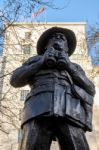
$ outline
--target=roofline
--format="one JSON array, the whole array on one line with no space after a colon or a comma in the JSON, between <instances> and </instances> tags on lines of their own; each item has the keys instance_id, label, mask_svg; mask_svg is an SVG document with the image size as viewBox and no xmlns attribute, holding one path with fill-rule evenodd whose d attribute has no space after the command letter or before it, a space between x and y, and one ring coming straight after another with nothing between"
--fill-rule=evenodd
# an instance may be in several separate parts
<instances>
[{"instance_id":1,"label":"roofline","mask_svg":"<svg viewBox=\"0 0 99 150\"><path fill-rule=\"evenodd\" d=\"M86 22L15 22L11 25L16 25L14 26L19 25L86 25ZM5 23L5 25L9 24L10 23Z\"/></svg>"}]
</instances>

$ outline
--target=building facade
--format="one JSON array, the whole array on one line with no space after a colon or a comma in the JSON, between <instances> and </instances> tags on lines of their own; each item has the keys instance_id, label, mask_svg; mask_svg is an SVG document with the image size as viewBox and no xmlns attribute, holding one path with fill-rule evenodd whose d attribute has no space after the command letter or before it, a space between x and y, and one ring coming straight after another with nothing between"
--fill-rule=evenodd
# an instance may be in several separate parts
<instances>
[{"instance_id":1,"label":"building facade","mask_svg":"<svg viewBox=\"0 0 99 150\"><path fill-rule=\"evenodd\" d=\"M0 116L0 129L1 127L0 133L1 137L0 142L0 149L5 150L17 150L20 143L21 135L20 127L21 121L21 113L24 103L25 98L30 89L29 88L28 86L21 88L16 89L11 86L9 82L10 78L11 75L14 69L18 67L26 60L30 57L36 55L36 44L39 37L45 30L51 27L56 26L70 29L74 31L76 35L77 39L77 46L75 51L73 55L70 57L71 61L75 62L82 66L82 67L85 71L88 77L96 84L97 90L98 92L99 90L97 78L99 80L97 70L95 75L94 68L93 66L92 66L90 58L88 57L87 50L85 32L85 25L87 25L83 22L73 23L75 22L67 23L56 23L52 22L54 23L16 23L9 27L6 32L5 35L4 47L2 59L1 74L2 77L0 81L1 87L1 101L0 105L1 109ZM99 122L97 121L99 109L99 105L97 102L97 96L95 96L94 112L93 121L93 132L86 135L88 139L91 150L98 150L99 144L98 140L99 136L99 131L98 125L99 127ZM53 143L51 149L55 150L58 149L57 143Z\"/></svg>"}]
</instances>

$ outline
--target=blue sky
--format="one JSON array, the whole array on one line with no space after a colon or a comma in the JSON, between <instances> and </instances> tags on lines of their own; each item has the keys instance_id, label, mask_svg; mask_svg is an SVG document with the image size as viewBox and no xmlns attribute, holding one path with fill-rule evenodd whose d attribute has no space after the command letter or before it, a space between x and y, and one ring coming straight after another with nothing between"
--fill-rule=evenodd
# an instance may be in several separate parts
<instances>
[{"instance_id":1,"label":"blue sky","mask_svg":"<svg viewBox=\"0 0 99 150\"><path fill-rule=\"evenodd\" d=\"M33 18L31 13L30 15L30 19L31 17L33 22L33 20L36 21L36 20L39 21L56 22L87 22L87 30L90 24L90 26L92 26L96 27L97 25L96 26L97 22L99 27L99 0L42 0L45 2L49 2L53 1L53 7L56 7L60 9L55 9L48 7L45 6L45 8L46 8L44 12L34 19ZM0 6L1 8L4 3L4 0L0 0ZM37 7L32 11L36 12L40 7L41 6ZM92 55L93 57L93 54Z\"/></svg>"},{"instance_id":2,"label":"blue sky","mask_svg":"<svg viewBox=\"0 0 99 150\"><path fill-rule=\"evenodd\" d=\"M46 7L45 11L36 18L35 21L36 19L38 20L45 21L45 19L48 23L48 21L53 22L75 22L86 21L91 25L95 25L95 23L99 22L98 19L99 21L99 0L42 0L44 2L50 2L52 1L55 8L56 7L60 9L54 9L53 9L49 7ZM5 0L0 0L0 8L5 4L4 1ZM20 3L20 1L22 2L23 0L19 0ZM31 17L33 15L30 15L30 19ZM34 10L37 11L37 9ZM65 8L63 9L60 8Z\"/></svg>"},{"instance_id":3,"label":"blue sky","mask_svg":"<svg viewBox=\"0 0 99 150\"><path fill-rule=\"evenodd\" d=\"M64 21L73 22L86 21L90 24L94 25L97 21L98 23L99 17L99 0L54 0L54 5L55 3L56 7L63 8L65 6L67 6L63 9L57 10L56 9L46 8L46 13L45 11L43 15L42 13L43 17L45 13L46 17L46 21L59 21L66 22Z\"/></svg>"}]
</instances>

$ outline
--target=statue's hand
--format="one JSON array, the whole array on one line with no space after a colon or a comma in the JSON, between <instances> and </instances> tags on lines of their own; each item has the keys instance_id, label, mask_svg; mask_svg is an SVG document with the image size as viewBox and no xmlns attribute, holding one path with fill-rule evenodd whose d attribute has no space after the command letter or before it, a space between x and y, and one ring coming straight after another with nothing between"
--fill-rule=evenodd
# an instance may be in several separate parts
<instances>
[{"instance_id":1,"label":"statue's hand","mask_svg":"<svg viewBox=\"0 0 99 150\"><path fill-rule=\"evenodd\" d=\"M21 65L26 66L37 63L39 60L40 62L41 56L42 55L38 55L31 57Z\"/></svg>"},{"instance_id":2,"label":"statue's hand","mask_svg":"<svg viewBox=\"0 0 99 150\"><path fill-rule=\"evenodd\" d=\"M37 62L36 63L41 65L42 67L44 65L45 59L45 55L39 55L39 58Z\"/></svg>"}]
</instances>

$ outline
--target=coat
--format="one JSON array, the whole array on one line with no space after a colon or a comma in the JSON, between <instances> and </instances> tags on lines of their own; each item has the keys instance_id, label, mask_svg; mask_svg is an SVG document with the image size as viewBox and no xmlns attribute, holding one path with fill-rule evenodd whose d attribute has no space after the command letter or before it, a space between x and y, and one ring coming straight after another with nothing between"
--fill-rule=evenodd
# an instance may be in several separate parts
<instances>
[{"instance_id":1,"label":"coat","mask_svg":"<svg viewBox=\"0 0 99 150\"><path fill-rule=\"evenodd\" d=\"M92 112L93 100L93 96L92 96L82 88L81 87L74 84L73 81L73 80L69 74L66 70L60 71L56 69L44 69L46 70L41 70L37 72L34 76L30 78L29 84L31 88L31 90L26 99L22 114L22 126L28 121L37 117L44 116L58 116L63 117L70 121L71 122L76 125L78 125L86 131L91 131L92 129ZM80 91L81 95L79 96L77 96L77 94L76 90Z\"/></svg>"},{"instance_id":2,"label":"coat","mask_svg":"<svg viewBox=\"0 0 99 150\"><path fill-rule=\"evenodd\" d=\"M86 131L91 131L92 129L92 116L93 100L95 92L95 87L93 83L88 79L85 73L81 67L77 64L70 62L68 64L65 69L65 70L58 69L57 67L52 69L45 67L44 63L42 60L43 57L38 55L30 58L20 67L18 68L14 71L10 80L11 85L15 87L22 87L28 84L31 88L31 90L26 99L22 115L22 127L27 122L32 119L39 117L50 116L62 117L66 119L70 122L75 125L78 125Z\"/></svg>"}]
</instances>

